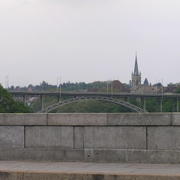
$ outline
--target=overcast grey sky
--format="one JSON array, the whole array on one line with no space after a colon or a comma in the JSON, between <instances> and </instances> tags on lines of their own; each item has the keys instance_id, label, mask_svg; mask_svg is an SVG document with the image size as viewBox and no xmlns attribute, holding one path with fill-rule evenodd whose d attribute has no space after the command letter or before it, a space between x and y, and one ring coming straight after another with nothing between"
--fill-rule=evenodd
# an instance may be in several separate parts
<instances>
[{"instance_id":1,"label":"overcast grey sky","mask_svg":"<svg viewBox=\"0 0 180 180\"><path fill-rule=\"evenodd\" d=\"M169 82L180 82L180 4L180 0L0 0L0 82L4 85L5 76L9 76L9 84L20 85L37 84L44 80L49 82L55 84L58 76L62 76L62 81L86 81L107 80L118 79L123 82L127 83L130 79L134 64L134 60L135 52L138 51L138 57L139 69L141 70L143 79L146 77L153 83L158 81Z\"/></svg>"}]
</instances>

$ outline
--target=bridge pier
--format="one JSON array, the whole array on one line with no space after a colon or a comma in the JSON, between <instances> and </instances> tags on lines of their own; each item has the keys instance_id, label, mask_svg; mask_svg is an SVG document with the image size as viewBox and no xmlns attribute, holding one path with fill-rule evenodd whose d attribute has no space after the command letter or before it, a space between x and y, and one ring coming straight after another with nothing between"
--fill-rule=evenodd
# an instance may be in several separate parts
<instances>
[{"instance_id":1,"label":"bridge pier","mask_svg":"<svg viewBox=\"0 0 180 180\"><path fill-rule=\"evenodd\" d=\"M146 110L146 98L143 98L143 108L145 112Z\"/></svg>"},{"instance_id":2,"label":"bridge pier","mask_svg":"<svg viewBox=\"0 0 180 180\"><path fill-rule=\"evenodd\" d=\"M163 112L163 98L161 98L160 101L160 112Z\"/></svg>"},{"instance_id":3,"label":"bridge pier","mask_svg":"<svg viewBox=\"0 0 180 180\"><path fill-rule=\"evenodd\" d=\"M57 97L57 102L60 102L62 97L60 93Z\"/></svg>"},{"instance_id":4,"label":"bridge pier","mask_svg":"<svg viewBox=\"0 0 180 180\"><path fill-rule=\"evenodd\" d=\"M57 99L57 103L60 102L60 96L58 96L60 95L56 96Z\"/></svg>"},{"instance_id":5,"label":"bridge pier","mask_svg":"<svg viewBox=\"0 0 180 180\"><path fill-rule=\"evenodd\" d=\"M40 95L40 99L41 109L42 112L44 109L44 96L42 95Z\"/></svg>"},{"instance_id":6,"label":"bridge pier","mask_svg":"<svg viewBox=\"0 0 180 180\"><path fill-rule=\"evenodd\" d=\"M177 96L177 112L179 112L179 98Z\"/></svg>"},{"instance_id":7,"label":"bridge pier","mask_svg":"<svg viewBox=\"0 0 180 180\"><path fill-rule=\"evenodd\" d=\"M124 97L124 101L129 102L130 102L130 97Z\"/></svg>"},{"instance_id":8,"label":"bridge pier","mask_svg":"<svg viewBox=\"0 0 180 180\"><path fill-rule=\"evenodd\" d=\"M26 104L26 95L23 95L23 102L25 106Z\"/></svg>"}]
</instances>

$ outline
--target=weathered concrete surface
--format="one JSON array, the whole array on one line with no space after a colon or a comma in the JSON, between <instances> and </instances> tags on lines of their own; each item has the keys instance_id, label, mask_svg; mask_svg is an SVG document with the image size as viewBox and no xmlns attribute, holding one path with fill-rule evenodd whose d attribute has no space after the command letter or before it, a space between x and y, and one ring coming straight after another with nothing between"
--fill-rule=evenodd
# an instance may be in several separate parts
<instances>
[{"instance_id":1,"label":"weathered concrete surface","mask_svg":"<svg viewBox=\"0 0 180 180\"><path fill-rule=\"evenodd\" d=\"M44 162L40 163L36 162L30 162L0 161L0 179L3 180L180 180L180 165L170 165L166 164L162 165L158 164L154 165L150 164L114 164L116 163L111 164L103 163L105 164L99 163L79 163L81 162L73 163L60 163Z\"/></svg>"},{"instance_id":2,"label":"weathered concrete surface","mask_svg":"<svg viewBox=\"0 0 180 180\"><path fill-rule=\"evenodd\" d=\"M161 126L166 125L171 125L172 123L172 113L149 113L151 114L143 113L118 113L110 114L111 113L107 114L107 125L122 125L126 126L131 125L136 126L143 125L147 126L148 125L152 125L156 126L161 125ZM176 117L176 122L177 120L180 124L180 121L178 121L179 117L177 115Z\"/></svg>"},{"instance_id":3,"label":"weathered concrete surface","mask_svg":"<svg viewBox=\"0 0 180 180\"><path fill-rule=\"evenodd\" d=\"M145 149L146 147L146 129L143 127L85 127L84 134L84 147L87 148L93 148L98 149L96 148L116 149Z\"/></svg>"},{"instance_id":4,"label":"weathered concrete surface","mask_svg":"<svg viewBox=\"0 0 180 180\"><path fill-rule=\"evenodd\" d=\"M73 127L65 127L63 126L59 127L45 126L39 127L41 126L31 127L27 126L25 130L25 147L56 147L69 148L73 148Z\"/></svg>"},{"instance_id":5,"label":"weathered concrete surface","mask_svg":"<svg viewBox=\"0 0 180 180\"><path fill-rule=\"evenodd\" d=\"M0 147L3 148L15 148L19 147L23 148L24 146L24 127L22 126L0 126Z\"/></svg>"},{"instance_id":6,"label":"weathered concrete surface","mask_svg":"<svg viewBox=\"0 0 180 180\"><path fill-rule=\"evenodd\" d=\"M104 126L106 127L98 126L90 126L92 127L86 126L88 127L75 127L74 132L74 140L75 148L96 148L117 149L146 149L146 128L144 127L126 127L112 126L114 127L108 126L110 127Z\"/></svg>"},{"instance_id":7,"label":"weathered concrete surface","mask_svg":"<svg viewBox=\"0 0 180 180\"><path fill-rule=\"evenodd\" d=\"M170 150L168 149L175 150L180 150L180 127L176 126L178 127L148 127L148 149L152 149L163 150L161 149Z\"/></svg>"},{"instance_id":8,"label":"weathered concrete surface","mask_svg":"<svg viewBox=\"0 0 180 180\"><path fill-rule=\"evenodd\" d=\"M71 126L76 125L74 126L80 125L78 126L93 125L97 126L100 125L120 125L124 126L131 125L135 126L142 125L166 125L164 126L171 125L180 125L180 113L116 113L118 114L102 113L98 114L92 113L78 113L46 114L36 114L38 113L33 114L27 113L23 114L19 113L0 113L0 125L4 126L7 125L27 125L25 126L32 125L58 125Z\"/></svg>"},{"instance_id":9,"label":"weathered concrete surface","mask_svg":"<svg viewBox=\"0 0 180 180\"><path fill-rule=\"evenodd\" d=\"M97 125L95 126L102 125L106 125L107 123L107 114L105 113L97 113L99 114L91 113L72 113L74 114L68 113L70 114L64 113L60 114L54 113L56 114L50 113L52 114L48 114L48 125L71 125L69 126L78 125Z\"/></svg>"},{"instance_id":10,"label":"weathered concrete surface","mask_svg":"<svg viewBox=\"0 0 180 180\"><path fill-rule=\"evenodd\" d=\"M125 163L174 163L180 163L180 151L170 151L140 150L117 149L108 149L110 150L104 149L67 149L47 148L13 148L9 149L0 149L0 160L19 160L42 161L49 161L60 162L58 161L65 162L73 161L75 162L79 161L84 162L106 162L113 163L113 162L120 163L118 162Z\"/></svg>"},{"instance_id":11,"label":"weathered concrete surface","mask_svg":"<svg viewBox=\"0 0 180 180\"><path fill-rule=\"evenodd\" d=\"M173 113L172 118L172 125L180 125L180 113Z\"/></svg>"},{"instance_id":12,"label":"weathered concrete surface","mask_svg":"<svg viewBox=\"0 0 180 180\"><path fill-rule=\"evenodd\" d=\"M20 113L0 113L0 125L6 126L7 125L47 125L47 114L40 114L24 113L26 114Z\"/></svg>"},{"instance_id":13,"label":"weathered concrete surface","mask_svg":"<svg viewBox=\"0 0 180 180\"><path fill-rule=\"evenodd\" d=\"M59 161L72 161L95 162L117 162L150 163L180 163L180 113L133 113L111 114L104 113L100 114L96 114L91 114L0 114L0 160L8 160Z\"/></svg>"}]
</instances>

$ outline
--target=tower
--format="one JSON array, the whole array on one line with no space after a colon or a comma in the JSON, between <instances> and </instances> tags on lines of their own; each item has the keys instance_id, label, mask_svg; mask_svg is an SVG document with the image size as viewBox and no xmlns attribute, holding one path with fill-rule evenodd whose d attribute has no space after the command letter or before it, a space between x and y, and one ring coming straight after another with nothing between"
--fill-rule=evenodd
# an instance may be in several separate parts
<instances>
[{"instance_id":1,"label":"tower","mask_svg":"<svg viewBox=\"0 0 180 180\"><path fill-rule=\"evenodd\" d=\"M134 72L132 74L132 79L131 84L132 88L136 88L141 85L141 73L139 72L137 58L137 54L135 57L135 61Z\"/></svg>"}]
</instances>

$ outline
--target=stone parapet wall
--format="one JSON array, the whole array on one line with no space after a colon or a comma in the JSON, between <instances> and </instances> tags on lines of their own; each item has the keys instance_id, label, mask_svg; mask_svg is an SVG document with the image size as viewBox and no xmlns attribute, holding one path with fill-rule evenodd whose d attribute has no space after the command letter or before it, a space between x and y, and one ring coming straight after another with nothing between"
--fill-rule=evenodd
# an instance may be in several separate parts
<instances>
[{"instance_id":1,"label":"stone parapet wall","mask_svg":"<svg viewBox=\"0 0 180 180\"><path fill-rule=\"evenodd\" d=\"M125 162L160 163L180 163L180 113L123 113L121 114L0 114L0 160L39 160L44 161L48 160L53 161L78 161L101 162Z\"/></svg>"}]
</instances>

